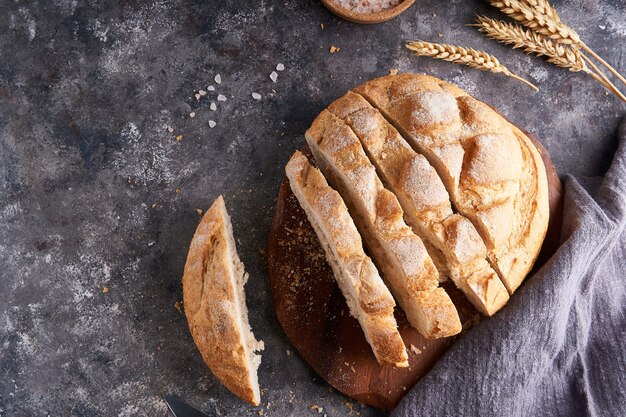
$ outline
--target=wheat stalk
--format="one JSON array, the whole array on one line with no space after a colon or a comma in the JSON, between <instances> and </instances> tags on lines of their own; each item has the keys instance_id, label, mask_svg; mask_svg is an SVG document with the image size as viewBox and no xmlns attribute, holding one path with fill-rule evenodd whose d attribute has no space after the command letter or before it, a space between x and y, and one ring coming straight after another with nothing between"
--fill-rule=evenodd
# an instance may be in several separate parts
<instances>
[{"instance_id":1,"label":"wheat stalk","mask_svg":"<svg viewBox=\"0 0 626 417\"><path fill-rule=\"evenodd\" d=\"M590 71L583 60L580 51L565 45L557 43L551 39L517 25L481 16L477 18L477 26L479 31L483 33L488 37L504 44L512 45L514 49L521 48L527 53L531 53L541 56L546 56L548 61L560 67L569 69L571 72Z\"/></svg>"},{"instance_id":2,"label":"wheat stalk","mask_svg":"<svg viewBox=\"0 0 626 417\"><path fill-rule=\"evenodd\" d=\"M513 73L500 63L496 57L485 52L463 47L446 44L442 44L420 41L414 41L406 44L406 47L411 50L419 56L424 56L464 65L480 70L503 74L523 82L538 91L538 89L535 85Z\"/></svg>"},{"instance_id":3,"label":"wheat stalk","mask_svg":"<svg viewBox=\"0 0 626 417\"><path fill-rule=\"evenodd\" d=\"M504 44L512 45L514 49L519 48L523 49L525 52L547 57L547 61L559 67L565 68L573 72L584 72L592 76L610 91L626 102L626 98L610 81L602 79L586 65L585 60L597 71L599 71L595 65L591 62L577 49L559 43L542 35L526 29L518 25L492 19L485 17L478 17L476 26L480 32L484 33L488 37Z\"/></svg>"},{"instance_id":4,"label":"wheat stalk","mask_svg":"<svg viewBox=\"0 0 626 417\"><path fill-rule=\"evenodd\" d=\"M584 43L580 38L576 31L562 21L555 8L551 6L548 0L488 0L491 5L497 8L515 20L537 32L550 38L558 42L571 45L575 48L580 48L584 50L601 63L623 83L626 85L626 79L609 64ZM610 83L607 77L594 65L591 66L606 83Z\"/></svg>"}]
</instances>

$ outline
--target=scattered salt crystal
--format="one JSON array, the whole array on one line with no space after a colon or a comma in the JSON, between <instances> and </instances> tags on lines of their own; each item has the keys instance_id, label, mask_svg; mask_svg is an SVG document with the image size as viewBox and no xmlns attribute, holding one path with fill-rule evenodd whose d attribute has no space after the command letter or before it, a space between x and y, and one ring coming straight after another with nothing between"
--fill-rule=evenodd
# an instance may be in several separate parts
<instances>
[{"instance_id":1,"label":"scattered salt crystal","mask_svg":"<svg viewBox=\"0 0 626 417\"><path fill-rule=\"evenodd\" d=\"M275 83L277 80L278 74L274 71L272 71L270 75L270 79Z\"/></svg>"},{"instance_id":2,"label":"scattered salt crystal","mask_svg":"<svg viewBox=\"0 0 626 417\"><path fill-rule=\"evenodd\" d=\"M201 95L198 93L197 94L196 92L195 97L197 101L200 99Z\"/></svg>"},{"instance_id":3,"label":"scattered salt crystal","mask_svg":"<svg viewBox=\"0 0 626 417\"><path fill-rule=\"evenodd\" d=\"M253 93L252 94L252 98L256 100L260 100L261 99L261 95L255 92Z\"/></svg>"},{"instance_id":4,"label":"scattered salt crystal","mask_svg":"<svg viewBox=\"0 0 626 417\"><path fill-rule=\"evenodd\" d=\"M211 85L209 85L208 87L207 85L207 90L210 91L215 91L215 87Z\"/></svg>"},{"instance_id":5,"label":"scattered salt crystal","mask_svg":"<svg viewBox=\"0 0 626 417\"><path fill-rule=\"evenodd\" d=\"M171 127L167 127L167 131L170 133L171 133L175 130Z\"/></svg>"},{"instance_id":6,"label":"scattered salt crystal","mask_svg":"<svg viewBox=\"0 0 626 417\"><path fill-rule=\"evenodd\" d=\"M210 110L215 111L217 110L217 107L215 103L213 101L210 105Z\"/></svg>"},{"instance_id":7,"label":"scattered salt crystal","mask_svg":"<svg viewBox=\"0 0 626 417\"><path fill-rule=\"evenodd\" d=\"M214 79L217 84L221 84L221 78L220 74L217 74Z\"/></svg>"},{"instance_id":8,"label":"scattered salt crystal","mask_svg":"<svg viewBox=\"0 0 626 417\"><path fill-rule=\"evenodd\" d=\"M278 71L282 71L286 68L285 67L282 63L278 63L276 67L276 70Z\"/></svg>"},{"instance_id":9,"label":"scattered salt crystal","mask_svg":"<svg viewBox=\"0 0 626 417\"><path fill-rule=\"evenodd\" d=\"M189 115L190 118L194 118L196 114L195 112L191 112Z\"/></svg>"},{"instance_id":10,"label":"scattered salt crystal","mask_svg":"<svg viewBox=\"0 0 626 417\"><path fill-rule=\"evenodd\" d=\"M225 96L221 94L219 94L217 98L218 101L225 102L227 100L226 96Z\"/></svg>"},{"instance_id":11,"label":"scattered salt crystal","mask_svg":"<svg viewBox=\"0 0 626 417\"><path fill-rule=\"evenodd\" d=\"M210 121L208 123L210 128L214 128L216 126L216 122L212 120L208 120Z\"/></svg>"},{"instance_id":12,"label":"scattered salt crystal","mask_svg":"<svg viewBox=\"0 0 626 417\"><path fill-rule=\"evenodd\" d=\"M198 93L201 96L206 96L207 92L204 90L199 90Z\"/></svg>"}]
</instances>

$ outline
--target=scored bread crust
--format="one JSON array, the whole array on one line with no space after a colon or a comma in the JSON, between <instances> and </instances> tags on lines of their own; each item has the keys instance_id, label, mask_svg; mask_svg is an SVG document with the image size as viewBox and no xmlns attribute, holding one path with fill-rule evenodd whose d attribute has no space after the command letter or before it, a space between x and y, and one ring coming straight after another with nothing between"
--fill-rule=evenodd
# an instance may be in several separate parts
<instances>
[{"instance_id":1,"label":"scored bread crust","mask_svg":"<svg viewBox=\"0 0 626 417\"><path fill-rule=\"evenodd\" d=\"M508 292L498 276L486 260L487 250L480 236L470 221L466 218L453 212L448 194L441 180L434 169L423 156L415 152L388 121L360 95L349 92L329 106L328 111L347 124L358 138L370 159L377 169L383 181L396 195L406 215L407 221L413 229L425 242L429 242L442 253L446 260L445 271L479 311L490 316L504 306L509 298Z\"/></svg>"},{"instance_id":2,"label":"scored bread crust","mask_svg":"<svg viewBox=\"0 0 626 417\"><path fill-rule=\"evenodd\" d=\"M405 346L399 333L394 315L395 303L372 261L364 253L360 236L343 200L338 193L331 188L319 170L313 167L302 153L296 151L286 166L286 172L291 189L304 210L320 241L339 287L345 298L351 314L358 320L378 362L399 367L408 367L408 357Z\"/></svg>"},{"instance_id":3,"label":"scored bread crust","mask_svg":"<svg viewBox=\"0 0 626 417\"><path fill-rule=\"evenodd\" d=\"M353 90L366 99L385 116L411 145L428 159L443 181L456 210L472 221L487 246L489 261L511 294L517 289L534 264L547 230L549 213L547 180L544 165L538 152L526 136L487 105L473 98L457 87L433 77L414 74L379 77Z\"/></svg>"},{"instance_id":4,"label":"scored bread crust","mask_svg":"<svg viewBox=\"0 0 626 417\"><path fill-rule=\"evenodd\" d=\"M232 392L244 400L254 405L259 405L260 399L257 370L262 358L253 351L263 350L263 342L256 340L250 328L243 287L248 277L237 254L230 221L222 196L219 196L203 217L194 234L185 266L183 278L183 299L185 312L193 339L205 362L218 379Z\"/></svg>"},{"instance_id":5,"label":"scored bread crust","mask_svg":"<svg viewBox=\"0 0 626 417\"><path fill-rule=\"evenodd\" d=\"M462 328L457 310L445 290L439 287L438 273L420 238L405 224L402 209L395 196L383 186L359 141L349 127L325 109L314 121L305 136L319 168L343 198L367 246L370 250L392 293L405 312L409 321L425 338L440 338L458 334Z\"/></svg>"}]
</instances>

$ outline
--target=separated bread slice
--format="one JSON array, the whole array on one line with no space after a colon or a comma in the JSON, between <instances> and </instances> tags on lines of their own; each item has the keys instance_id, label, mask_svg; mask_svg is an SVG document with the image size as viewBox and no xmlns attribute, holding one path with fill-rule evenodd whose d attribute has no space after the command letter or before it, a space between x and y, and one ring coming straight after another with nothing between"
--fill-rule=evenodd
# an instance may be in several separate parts
<instances>
[{"instance_id":1,"label":"separated bread slice","mask_svg":"<svg viewBox=\"0 0 626 417\"><path fill-rule=\"evenodd\" d=\"M350 128L325 109L315 120L306 134L307 141L321 170L339 192L348 206L355 222L394 296L405 312L409 321L425 338L437 338L450 336L461 332L461 325L457 310L445 290L439 287L438 273L422 241L404 222L402 209L395 196L383 186L359 141Z\"/></svg>"},{"instance_id":2,"label":"separated bread slice","mask_svg":"<svg viewBox=\"0 0 626 417\"><path fill-rule=\"evenodd\" d=\"M487 105L473 98L459 88L436 78L417 74L404 74L383 77L370 81L355 89L385 116L411 145L428 159L441 178L458 212L471 220L487 246L489 260L511 294L517 289L533 265L546 233L549 216L547 182L545 168L538 152L526 136Z\"/></svg>"},{"instance_id":3,"label":"separated bread slice","mask_svg":"<svg viewBox=\"0 0 626 417\"><path fill-rule=\"evenodd\" d=\"M304 210L320 241L339 287L345 298L351 314L358 320L378 362L399 367L408 367L408 356L394 317L394 300L380 277L376 268L370 259L364 254L360 236L340 195L330 187L319 170L313 167L302 153L296 151L286 166L286 172L292 190Z\"/></svg>"},{"instance_id":4,"label":"separated bread slice","mask_svg":"<svg viewBox=\"0 0 626 417\"><path fill-rule=\"evenodd\" d=\"M218 379L231 391L244 400L254 405L259 405L260 399L257 370L261 362L261 356L254 353L263 349L263 342L255 339L249 324L244 289L248 276L237 254L229 216L226 210L222 196L218 196L199 224L192 240L184 271L183 282L183 291L185 312L193 339L206 363Z\"/></svg>"},{"instance_id":5,"label":"separated bread slice","mask_svg":"<svg viewBox=\"0 0 626 417\"><path fill-rule=\"evenodd\" d=\"M486 260L487 250L480 236L470 221L463 216L453 213L449 196L438 174L423 156L415 152L388 121L360 95L349 92L329 106L328 111L347 124L356 135L387 186L394 192L404 210L407 221L412 228L425 242L429 242L445 256L447 273L478 310L487 315L491 316L506 304L509 298L508 292L495 272Z\"/></svg>"}]
</instances>

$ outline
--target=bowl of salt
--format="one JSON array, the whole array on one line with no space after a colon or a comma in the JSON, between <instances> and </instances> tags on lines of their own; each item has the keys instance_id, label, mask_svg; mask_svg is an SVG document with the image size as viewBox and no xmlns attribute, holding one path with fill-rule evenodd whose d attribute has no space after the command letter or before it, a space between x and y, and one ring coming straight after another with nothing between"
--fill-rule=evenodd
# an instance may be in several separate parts
<instances>
[{"instance_id":1,"label":"bowl of salt","mask_svg":"<svg viewBox=\"0 0 626 417\"><path fill-rule=\"evenodd\" d=\"M387 21L397 16L404 11L416 1L414 0L322 0L322 3L334 14L344 19L355 23L366 24L373 24Z\"/></svg>"}]
</instances>

